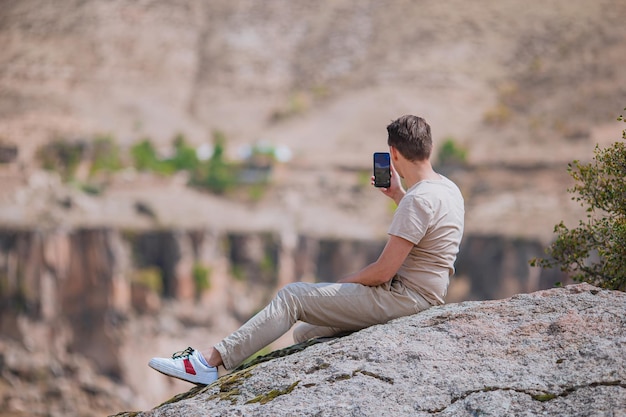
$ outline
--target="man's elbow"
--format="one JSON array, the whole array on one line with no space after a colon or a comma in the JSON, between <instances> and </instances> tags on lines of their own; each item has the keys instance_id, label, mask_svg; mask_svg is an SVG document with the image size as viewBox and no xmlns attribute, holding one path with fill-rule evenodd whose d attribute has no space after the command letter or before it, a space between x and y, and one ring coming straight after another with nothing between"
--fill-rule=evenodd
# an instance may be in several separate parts
<instances>
[{"instance_id":1,"label":"man's elbow","mask_svg":"<svg viewBox=\"0 0 626 417\"><path fill-rule=\"evenodd\" d=\"M395 276L395 274L380 274L378 275L377 275L374 284L373 282L373 286L378 286L383 285L392 280Z\"/></svg>"},{"instance_id":2,"label":"man's elbow","mask_svg":"<svg viewBox=\"0 0 626 417\"><path fill-rule=\"evenodd\" d=\"M382 262L380 258L379 260L370 265L370 269L369 280L368 285L375 286L379 286L384 284L392 280L396 276L397 269L385 262Z\"/></svg>"}]
</instances>

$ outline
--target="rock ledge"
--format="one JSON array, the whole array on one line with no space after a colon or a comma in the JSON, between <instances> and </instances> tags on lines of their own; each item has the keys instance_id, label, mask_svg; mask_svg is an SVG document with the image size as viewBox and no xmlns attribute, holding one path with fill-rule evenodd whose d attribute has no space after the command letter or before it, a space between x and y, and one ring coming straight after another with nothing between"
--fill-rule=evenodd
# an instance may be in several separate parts
<instances>
[{"instance_id":1,"label":"rock ledge","mask_svg":"<svg viewBox=\"0 0 626 417\"><path fill-rule=\"evenodd\" d=\"M117 414L121 416L297 416L490 416L517 415L626 416L626 294L581 284L516 296L503 300L450 304L364 330L345 337L307 347L302 351L266 362L226 375L210 386L194 388L149 411Z\"/></svg>"}]
</instances>

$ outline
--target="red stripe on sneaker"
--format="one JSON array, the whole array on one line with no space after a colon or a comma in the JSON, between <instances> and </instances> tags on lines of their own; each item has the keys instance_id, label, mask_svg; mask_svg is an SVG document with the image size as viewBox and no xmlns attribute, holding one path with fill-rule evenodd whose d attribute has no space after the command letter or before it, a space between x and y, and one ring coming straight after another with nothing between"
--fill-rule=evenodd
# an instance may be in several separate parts
<instances>
[{"instance_id":1,"label":"red stripe on sneaker","mask_svg":"<svg viewBox=\"0 0 626 417\"><path fill-rule=\"evenodd\" d=\"M188 358L186 358L184 359L184 363L185 371L189 374L196 375L196 372L193 366Z\"/></svg>"}]
</instances>

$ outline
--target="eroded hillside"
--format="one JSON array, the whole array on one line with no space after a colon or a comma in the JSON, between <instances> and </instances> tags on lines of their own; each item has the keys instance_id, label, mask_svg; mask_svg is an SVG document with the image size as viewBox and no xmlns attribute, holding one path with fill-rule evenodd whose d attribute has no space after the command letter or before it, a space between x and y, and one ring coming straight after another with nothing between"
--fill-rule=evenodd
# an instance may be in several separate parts
<instances>
[{"instance_id":1,"label":"eroded hillside","mask_svg":"<svg viewBox=\"0 0 626 417\"><path fill-rule=\"evenodd\" d=\"M618 140L620 130L614 120L624 106L626 35L623 23L626 5L618 1L557 1L534 7L519 1L487 2L395 2L392 6L378 2L330 1L314 5L307 2L206 2L191 0L173 3L154 1L145 3L64 1L53 4L31 0L4 2L0 20L0 135L3 141L19 145L19 164L2 168L2 224L29 225L51 217L51 223L143 224L143 219L133 215L127 189L142 192L172 225L182 221L179 213L222 204L188 193L170 181L168 196L178 196L176 206L158 194L164 185L126 178L94 202L86 200L79 212L56 215L41 189L41 180L33 179L35 149L54 138L90 138L106 132L125 145L147 136L168 148L175 133L184 133L194 145L209 141L214 130L225 132L232 157L236 157L242 145L259 141L289 148L293 157L275 181L278 190L254 210L267 220L250 221L250 228L263 227L284 206L297 217L313 221L314 213L327 213L327 229L336 231L356 216L371 229L364 234L382 234L388 221L386 205L371 192L361 200L350 192L357 180L345 168L369 169L371 152L385 148L385 124L402 113L418 113L430 120L437 142L449 138L467 149L470 169L454 178L463 186L468 204L468 228L473 231L504 231L548 237L553 223L579 214L564 194L569 182L564 165L573 159L590 159L594 144ZM357 200L346 216L341 197ZM192 217L211 223L202 211ZM348 226L344 233L353 234L356 227ZM551 196L537 203L537 196Z\"/></svg>"}]
</instances>

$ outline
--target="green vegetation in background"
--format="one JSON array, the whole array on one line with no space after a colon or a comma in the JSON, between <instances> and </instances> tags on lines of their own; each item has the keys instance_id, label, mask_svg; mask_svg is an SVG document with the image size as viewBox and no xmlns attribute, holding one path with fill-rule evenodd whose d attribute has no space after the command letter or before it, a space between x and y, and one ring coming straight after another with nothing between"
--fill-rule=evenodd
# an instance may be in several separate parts
<instances>
[{"instance_id":1,"label":"green vegetation in background","mask_svg":"<svg viewBox=\"0 0 626 417\"><path fill-rule=\"evenodd\" d=\"M175 152L173 157L168 162L174 171L180 171L184 170L193 171L199 166L200 162L198 159L195 148L192 147L187 144L184 136L180 134L174 138L173 144Z\"/></svg>"},{"instance_id":2,"label":"green vegetation in background","mask_svg":"<svg viewBox=\"0 0 626 417\"><path fill-rule=\"evenodd\" d=\"M158 156L157 152L152 143L149 139L144 139L131 147L131 156L132 156L135 168L140 171L147 171L169 176L175 172L168 160L163 160Z\"/></svg>"},{"instance_id":3,"label":"green vegetation in background","mask_svg":"<svg viewBox=\"0 0 626 417\"><path fill-rule=\"evenodd\" d=\"M238 281L243 281L246 279L245 272L243 267L239 265L231 265L230 271L233 278Z\"/></svg>"},{"instance_id":4,"label":"green vegetation in background","mask_svg":"<svg viewBox=\"0 0 626 417\"><path fill-rule=\"evenodd\" d=\"M263 275L267 275L268 277L272 278L276 275L277 271L277 266L275 260L270 253L265 253L261 261L259 266L261 271Z\"/></svg>"},{"instance_id":5,"label":"green vegetation in background","mask_svg":"<svg viewBox=\"0 0 626 417\"><path fill-rule=\"evenodd\" d=\"M192 273L193 275L196 292L197 295L201 294L204 291L210 289L210 277L211 273L210 269L200 264L194 264Z\"/></svg>"},{"instance_id":6,"label":"green vegetation in background","mask_svg":"<svg viewBox=\"0 0 626 417\"><path fill-rule=\"evenodd\" d=\"M58 139L40 148L36 155L44 169L58 173L63 181L72 185L83 192L94 195L100 194L104 185L95 181L95 177L101 172L112 173L118 171L123 167L119 148L109 136L98 136L91 142L84 140L66 140ZM85 166L84 170L79 167Z\"/></svg>"},{"instance_id":7,"label":"green vegetation in background","mask_svg":"<svg viewBox=\"0 0 626 417\"><path fill-rule=\"evenodd\" d=\"M90 176L93 176L101 172L113 173L123 169L124 165L120 148L111 136L97 136L92 145L91 165L90 170Z\"/></svg>"},{"instance_id":8,"label":"green vegetation in background","mask_svg":"<svg viewBox=\"0 0 626 417\"><path fill-rule=\"evenodd\" d=\"M249 158L255 165L270 165L276 161L276 153L274 147L256 143L252 146L251 150L251 154Z\"/></svg>"},{"instance_id":9,"label":"green vegetation in background","mask_svg":"<svg viewBox=\"0 0 626 417\"><path fill-rule=\"evenodd\" d=\"M558 266L563 271L569 272L575 280L585 282L604 288L626 291L626 143L616 142L612 145L603 149L596 145L593 161L585 165L576 160L568 166L568 171L576 182L575 186L567 191L575 194L572 199L579 202L587 211L587 220L580 220L578 228L569 229L561 222L555 226L556 240L545 252L551 257L547 259L532 259L530 265L549 268ZM626 139L626 128L622 133L622 139ZM626 122L622 115L617 119Z\"/></svg>"},{"instance_id":10,"label":"green vegetation in background","mask_svg":"<svg viewBox=\"0 0 626 417\"><path fill-rule=\"evenodd\" d=\"M150 289L154 291L158 294L163 294L163 279L162 274L160 269L155 267L148 267L134 271L131 281L135 283Z\"/></svg>"},{"instance_id":11,"label":"green vegetation in background","mask_svg":"<svg viewBox=\"0 0 626 417\"><path fill-rule=\"evenodd\" d=\"M372 171L370 170L360 170L357 174L357 187L360 189L364 189L371 185L371 181Z\"/></svg>"},{"instance_id":12,"label":"green vegetation in background","mask_svg":"<svg viewBox=\"0 0 626 417\"><path fill-rule=\"evenodd\" d=\"M58 172L63 181L69 181L75 178L76 171L82 159L86 147L85 143L78 141L67 141L58 139L40 148L37 152L37 157L41 163L42 167L47 170Z\"/></svg>"},{"instance_id":13,"label":"green vegetation in background","mask_svg":"<svg viewBox=\"0 0 626 417\"><path fill-rule=\"evenodd\" d=\"M226 138L221 132L217 131L214 134L214 150L210 159L202 164L199 164L193 172L190 182L191 185L207 189L217 194L224 194L237 185L238 167L226 161L225 154L225 150Z\"/></svg>"},{"instance_id":14,"label":"green vegetation in background","mask_svg":"<svg viewBox=\"0 0 626 417\"><path fill-rule=\"evenodd\" d=\"M157 151L149 139L145 139L131 147L131 154L135 168L140 171L148 171L167 176L179 171L187 171L192 172L197 169L200 163L197 157L195 149L187 144L184 136L180 134L174 138L173 143L174 153L171 158L160 158Z\"/></svg>"},{"instance_id":15,"label":"green vegetation in background","mask_svg":"<svg viewBox=\"0 0 626 417\"><path fill-rule=\"evenodd\" d=\"M91 182L84 182L76 181L72 183L74 184L74 186L86 194L94 195L98 195L102 193L103 191L104 186L100 184L98 184Z\"/></svg>"},{"instance_id":16,"label":"green vegetation in background","mask_svg":"<svg viewBox=\"0 0 626 417\"><path fill-rule=\"evenodd\" d=\"M267 189L267 185L268 184L265 183L261 184L253 184L248 187L248 199L253 202L258 202L262 200L264 196Z\"/></svg>"},{"instance_id":17,"label":"green vegetation in background","mask_svg":"<svg viewBox=\"0 0 626 417\"><path fill-rule=\"evenodd\" d=\"M462 147L455 142L454 139L449 137L444 140L440 147L437 157L437 164L440 166L461 165L465 165L467 162L467 151Z\"/></svg>"},{"instance_id":18,"label":"green vegetation in background","mask_svg":"<svg viewBox=\"0 0 626 417\"><path fill-rule=\"evenodd\" d=\"M144 138L130 148L130 158L125 158L120 148L111 136L98 136L92 141L78 141L58 140L46 145L38 150L37 156L44 169L58 172L64 182L72 183L84 192L97 195L102 192L105 185L97 180L100 174L112 174L129 167L125 160L129 159L132 166L138 171L149 172L165 176L169 176L177 172L186 171L189 175L189 185L218 194L225 194L239 188L248 193L248 200L257 201L262 198L269 183L269 173L276 162L275 149L271 147L255 145L246 161L242 163L234 163L226 160L226 136L218 131L214 133L214 152L208 160L200 160L195 148L189 145L183 135L177 135L172 142L174 152L171 157L161 157L150 139ZM89 170L85 170L85 178L76 178L80 165L85 163Z\"/></svg>"}]
</instances>

